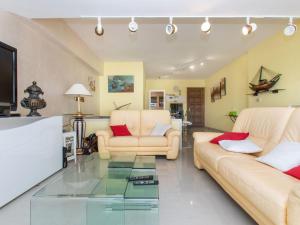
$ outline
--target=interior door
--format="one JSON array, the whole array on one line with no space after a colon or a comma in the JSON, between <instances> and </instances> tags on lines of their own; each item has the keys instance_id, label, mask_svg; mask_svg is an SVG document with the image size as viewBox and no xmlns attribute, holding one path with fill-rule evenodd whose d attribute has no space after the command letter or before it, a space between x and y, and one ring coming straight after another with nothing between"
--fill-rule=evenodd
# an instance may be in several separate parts
<instances>
[{"instance_id":1,"label":"interior door","mask_svg":"<svg viewBox=\"0 0 300 225\"><path fill-rule=\"evenodd\" d=\"M205 112L205 89L203 88L187 88L187 120L191 122L193 126L205 127L205 116L204 118Z\"/></svg>"}]
</instances>

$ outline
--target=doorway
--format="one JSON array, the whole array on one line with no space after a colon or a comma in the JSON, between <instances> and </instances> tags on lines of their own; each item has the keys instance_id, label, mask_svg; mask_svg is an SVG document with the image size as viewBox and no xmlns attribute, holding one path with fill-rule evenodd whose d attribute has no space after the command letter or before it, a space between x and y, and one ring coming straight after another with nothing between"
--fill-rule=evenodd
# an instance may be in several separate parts
<instances>
[{"instance_id":1,"label":"doorway","mask_svg":"<svg viewBox=\"0 0 300 225\"><path fill-rule=\"evenodd\" d=\"M187 88L187 120L191 122L192 122L192 126L203 127L205 126L205 88Z\"/></svg>"}]
</instances>

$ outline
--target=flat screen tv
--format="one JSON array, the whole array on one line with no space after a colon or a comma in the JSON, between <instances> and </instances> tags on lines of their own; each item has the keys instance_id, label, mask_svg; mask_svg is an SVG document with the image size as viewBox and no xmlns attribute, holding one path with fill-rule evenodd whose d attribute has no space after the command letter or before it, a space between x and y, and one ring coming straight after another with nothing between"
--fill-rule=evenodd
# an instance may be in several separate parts
<instances>
[{"instance_id":1,"label":"flat screen tv","mask_svg":"<svg viewBox=\"0 0 300 225\"><path fill-rule=\"evenodd\" d=\"M17 49L8 45L4 43L0 42L0 107L3 106L11 106L11 110L14 111L17 109Z\"/></svg>"}]
</instances>

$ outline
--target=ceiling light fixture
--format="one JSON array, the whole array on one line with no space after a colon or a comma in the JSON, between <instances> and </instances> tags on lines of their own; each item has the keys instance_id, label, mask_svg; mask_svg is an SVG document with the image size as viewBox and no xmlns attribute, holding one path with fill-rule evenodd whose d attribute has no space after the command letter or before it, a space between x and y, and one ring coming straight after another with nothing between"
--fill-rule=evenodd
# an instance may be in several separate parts
<instances>
[{"instance_id":1,"label":"ceiling light fixture","mask_svg":"<svg viewBox=\"0 0 300 225\"><path fill-rule=\"evenodd\" d=\"M209 34L211 30L211 25L209 21L209 18L207 17L205 17L205 21L202 23L201 27L201 31L207 34Z\"/></svg>"},{"instance_id":2,"label":"ceiling light fixture","mask_svg":"<svg viewBox=\"0 0 300 225\"><path fill-rule=\"evenodd\" d=\"M98 22L96 27L95 28L95 32L98 36L102 36L104 33L104 29L102 25L101 18L102 17L98 17Z\"/></svg>"},{"instance_id":3,"label":"ceiling light fixture","mask_svg":"<svg viewBox=\"0 0 300 225\"><path fill-rule=\"evenodd\" d=\"M297 30L297 28L296 24L293 23L293 17L291 17L289 18L289 22L288 24L284 29L283 33L285 34L283 35L290 36L294 35Z\"/></svg>"},{"instance_id":4,"label":"ceiling light fixture","mask_svg":"<svg viewBox=\"0 0 300 225\"><path fill-rule=\"evenodd\" d=\"M247 17L246 19L246 23L243 27L242 30L242 34L245 35L245 36L250 34L251 33L255 32L257 28L257 24L255 23L250 23L250 17Z\"/></svg>"},{"instance_id":5,"label":"ceiling light fixture","mask_svg":"<svg viewBox=\"0 0 300 225\"><path fill-rule=\"evenodd\" d=\"M130 32L136 32L138 30L138 26L137 21L136 23L134 16L133 18L132 16L131 21L128 25L128 28Z\"/></svg>"},{"instance_id":6,"label":"ceiling light fixture","mask_svg":"<svg viewBox=\"0 0 300 225\"><path fill-rule=\"evenodd\" d=\"M204 62L202 62L201 61L200 66L204 66Z\"/></svg>"},{"instance_id":7,"label":"ceiling light fixture","mask_svg":"<svg viewBox=\"0 0 300 225\"><path fill-rule=\"evenodd\" d=\"M195 65L190 65L189 68L190 70L194 70L195 69Z\"/></svg>"},{"instance_id":8,"label":"ceiling light fixture","mask_svg":"<svg viewBox=\"0 0 300 225\"><path fill-rule=\"evenodd\" d=\"M167 34L170 35L171 35L175 34L178 30L177 26L174 24L173 23L173 17L170 17L169 20L169 24L167 24L166 29L165 28Z\"/></svg>"}]
</instances>

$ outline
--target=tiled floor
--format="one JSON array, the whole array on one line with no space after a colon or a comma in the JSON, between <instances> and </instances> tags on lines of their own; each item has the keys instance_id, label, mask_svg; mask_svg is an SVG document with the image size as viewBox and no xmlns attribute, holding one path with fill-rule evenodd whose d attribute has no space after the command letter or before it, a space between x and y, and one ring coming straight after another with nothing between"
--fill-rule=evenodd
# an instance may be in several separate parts
<instances>
[{"instance_id":1,"label":"tiled floor","mask_svg":"<svg viewBox=\"0 0 300 225\"><path fill-rule=\"evenodd\" d=\"M180 153L179 159L175 161L168 161L163 158L157 158L157 171L160 181L160 225L229 225L254 225L255 223L218 185L206 172L197 170L193 165L192 143L191 132L197 130L208 130L193 128L188 131L183 139L183 145L184 147ZM46 184L52 181L59 173L44 182L38 187L32 189L0 210L0 225L30 225L30 199L33 193Z\"/></svg>"}]
</instances>

